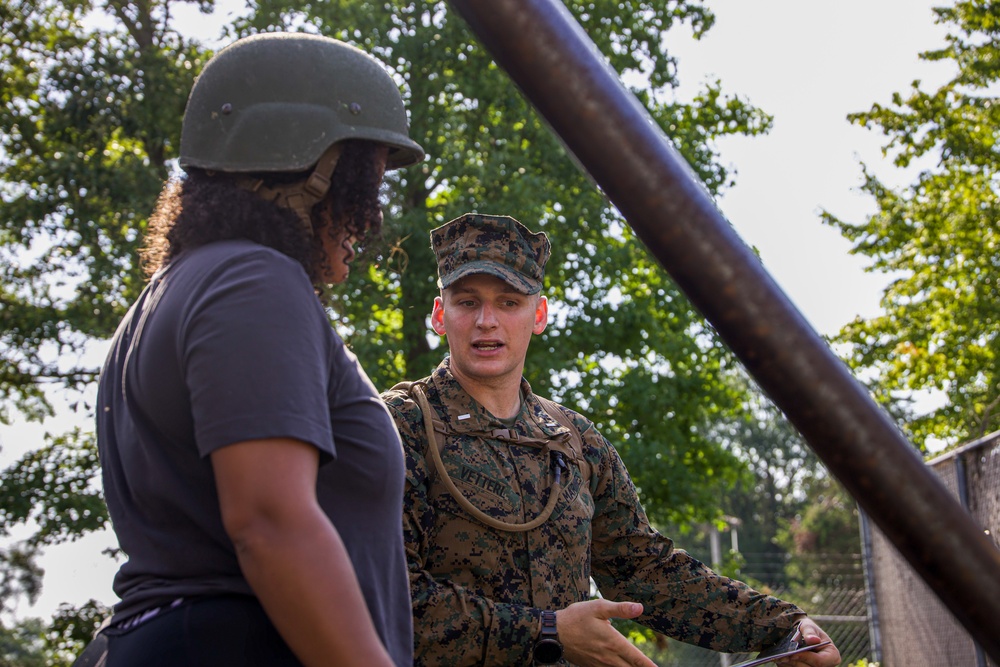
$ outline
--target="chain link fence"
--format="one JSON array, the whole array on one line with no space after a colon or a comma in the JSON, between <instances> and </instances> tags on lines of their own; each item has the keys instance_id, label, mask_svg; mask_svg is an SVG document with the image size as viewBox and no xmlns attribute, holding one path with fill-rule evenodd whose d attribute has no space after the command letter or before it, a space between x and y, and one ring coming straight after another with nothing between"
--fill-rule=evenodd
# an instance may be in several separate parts
<instances>
[{"instance_id":1,"label":"chain link fence","mask_svg":"<svg viewBox=\"0 0 1000 667\"><path fill-rule=\"evenodd\" d=\"M874 655L884 667L1000 667L977 646L967 632L879 530L865 520L863 527L867 537L868 569L871 598L872 634L874 638ZM997 532L1000 528L1000 431L930 461L928 465L969 512L970 516L997 542Z\"/></svg>"},{"instance_id":2,"label":"chain link fence","mask_svg":"<svg viewBox=\"0 0 1000 667\"><path fill-rule=\"evenodd\" d=\"M844 665L852 665L863 659L887 667L999 667L981 649L882 533L862 515L862 527L857 553L819 555L803 566L814 574L805 585L771 588L759 587L763 591L798 604L823 626L841 651ZM927 462L987 534L1000 546L997 535L1000 530L1000 431ZM749 654L724 655L657 636L641 647L661 667L728 667L753 656ZM787 555L772 553L741 553L744 560L739 576L750 581L770 581L787 566ZM703 559L709 554L693 554Z\"/></svg>"},{"instance_id":3,"label":"chain link fence","mask_svg":"<svg viewBox=\"0 0 1000 667\"><path fill-rule=\"evenodd\" d=\"M811 557L816 566L814 571L823 573L809 584L784 588L760 588L764 592L795 603L807 610L831 637L841 652L845 666L864 658L871 659L871 647L862 554L822 554ZM750 658L753 654L722 654L658 637L656 641L644 646L644 651L661 667L728 667ZM745 562L740 574L748 579L764 579L764 575L782 570L787 560L786 554L766 553L762 554L744 553Z\"/></svg>"}]
</instances>

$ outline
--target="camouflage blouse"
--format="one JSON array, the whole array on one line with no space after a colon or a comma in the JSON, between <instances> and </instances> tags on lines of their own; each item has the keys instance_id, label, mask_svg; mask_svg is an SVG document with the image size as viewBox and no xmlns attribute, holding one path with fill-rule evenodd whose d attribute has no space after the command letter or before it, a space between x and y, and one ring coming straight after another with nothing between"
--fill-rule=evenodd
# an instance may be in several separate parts
<instances>
[{"instance_id":1,"label":"camouflage blouse","mask_svg":"<svg viewBox=\"0 0 1000 667\"><path fill-rule=\"evenodd\" d=\"M543 525L526 532L510 532L485 525L463 510L440 480L431 456L421 410L407 391L395 389L382 394L402 436L407 466L403 521L414 614L416 665L529 665L542 609L557 610L591 597L591 577L605 599L638 601L646 608L638 622L675 639L719 651L752 651L776 642L805 613L797 607L715 573L651 527L630 478L617 452L587 418L563 408L582 434L585 465L570 464L555 511ZM546 413L523 379L524 409L509 428L472 399L451 375L447 358L431 376L421 381L444 434L437 434L446 471L463 495L488 516L510 523L524 523L541 514L554 476L549 454L539 441L567 439L568 429Z\"/></svg>"}]
</instances>

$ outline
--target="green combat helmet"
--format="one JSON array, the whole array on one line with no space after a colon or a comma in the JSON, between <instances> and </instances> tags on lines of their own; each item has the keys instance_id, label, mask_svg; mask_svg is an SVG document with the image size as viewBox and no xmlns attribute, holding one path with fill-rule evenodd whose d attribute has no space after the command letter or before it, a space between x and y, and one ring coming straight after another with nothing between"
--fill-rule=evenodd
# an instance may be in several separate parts
<instances>
[{"instance_id":1,"label":"green combat helmet","mask_svg":"<svg viewBox=\"0 0 1000 667\"><path fill-rule=\"evenodd\" d=\"M289 184L264 186L261 178L248 178L240 184L295 212L307 222L310 209L325 196L340 151L339 142L350 139L372 140L389 146L388 169L412 165L423 159L424 150L408 136L408 122L399 89L382 63L361 50L332 38L298 33L265 33L241 39L218 52L207 64L193 85L183 120L179 163L182 168L195 167L210 171L244 174L303 173L303 179Z\"/></svg>"}]
</instances>

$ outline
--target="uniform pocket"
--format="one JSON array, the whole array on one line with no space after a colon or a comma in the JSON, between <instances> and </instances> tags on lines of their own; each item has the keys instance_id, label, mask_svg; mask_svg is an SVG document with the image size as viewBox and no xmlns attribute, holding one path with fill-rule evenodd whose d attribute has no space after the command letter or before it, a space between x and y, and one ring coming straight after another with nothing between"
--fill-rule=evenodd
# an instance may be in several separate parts
<instances>
[{"instance_id":1,"label":"uniform pocket","mask_svg":"<svg viewBox=\"0 0 1000 667\"><path fill-rule=\"evenodd\" d=\"M570 467L570 481L562 491L560 500L550 520L552 533L558 537L558 543L550 546L559 550L558 559L566 564L567 571L572 572L577 579L576 586L579 591L589 591L591 535L595 504L588 484L584 483L579 468L571 462Z\"/></svg>"}]
</instances>

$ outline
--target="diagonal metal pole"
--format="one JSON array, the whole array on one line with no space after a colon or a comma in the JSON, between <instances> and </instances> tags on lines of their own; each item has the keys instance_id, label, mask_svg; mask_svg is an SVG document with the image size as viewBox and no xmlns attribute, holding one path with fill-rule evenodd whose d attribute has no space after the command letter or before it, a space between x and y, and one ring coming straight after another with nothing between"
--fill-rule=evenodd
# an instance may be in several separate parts
<instances>
[{"instance_id":1,"label":"diagonal metal pole","mask_svg":"<svg viewBox=\"0 0 1000 667\"><path fill-rule=\"evenodd\" d=\"M636 233L838 479L995 662L1000 662L1000 552L931 472L907 440L796 309L719 212L707 192L646 111L612 71L594 45L559 0L449 0L452 5L626 219Z\"/></svg>"}]
</instances>

